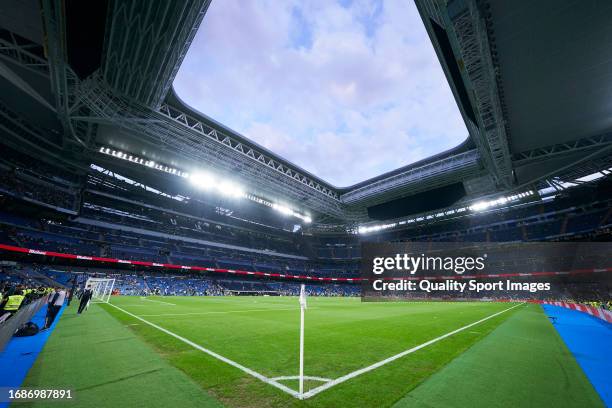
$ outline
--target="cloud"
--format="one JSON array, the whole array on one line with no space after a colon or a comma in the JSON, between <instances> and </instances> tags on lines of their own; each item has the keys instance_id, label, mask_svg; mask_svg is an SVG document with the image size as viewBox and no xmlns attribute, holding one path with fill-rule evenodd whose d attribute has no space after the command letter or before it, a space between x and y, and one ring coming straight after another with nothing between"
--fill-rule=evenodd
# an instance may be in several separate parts
<instances>
[{"instance_id":1,"label":"cloud","mask_svg":"<svg viewBox=\"0 0 612 408\"><path fill-rule=\"evenodd\" d=\"M320 177L338 186L346 186L394 169L455 146L467 137L466 129L415 5L404 0L303 1L243 0L224 0L212 3L174 83L177 93L192 106Z\"/></svg>"}]
</instances>

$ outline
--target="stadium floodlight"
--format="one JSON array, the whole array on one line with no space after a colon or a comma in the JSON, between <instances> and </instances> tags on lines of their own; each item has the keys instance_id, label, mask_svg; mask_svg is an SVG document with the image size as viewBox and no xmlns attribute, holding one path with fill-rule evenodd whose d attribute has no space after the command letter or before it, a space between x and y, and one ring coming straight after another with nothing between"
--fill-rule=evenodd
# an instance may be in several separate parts
<instances>
[{"instance_id":1,"label":"stadium floodlight","mask_svg":"<svg viewBox=\"0 0 612 408\"><path fill-rule=\"evenodd\" d=\"M243 189L238 185L232 182L228 181L223 181L216 185L216 189L224 195L235 198L239 198L245 196Z\"/></svg>"},{"instance_id":2,"label":"stadium floodlight","mask_svg":"<svg viewBox=\"0 0 612 408\"><path fill-rule=\"evenodd\" d=\"M469 207L472 211L483 211L487 209L490 205L489 203L484 201L479 201L481 202L478 202Z\"/></svg>"},{"instance_id":3,"label":"stadium floodlight","mask_svg":"<svg viewBox=\"0 0 612 408\"><path fill-rule=\"evenodd\" d=\"M209 190L213 189L225 196L233 198L245 198L255 202L272 208L284 215L292 216L301 220L307 224L312 222L312 217L308 214L304 214L292 209L286 205L278 203L274 203L256 195L246 192L242 186L230 180L223 180L216 175L201 171L196 171L191 174L170 166L159 164L152 160L146 160L135 155L129 155L123 152L112 150L107 147L101 146L98 152L125 160L177 176L188 179L195 188Z\"/></svg>"},{"instance_id":4,"label":"stadium floodlight","mask_svg":"<svg viewBox=\"0 0 612 408\"><path fill-rule=\"evenodd\" d=\"M366 226L362 226L358 227L358 233L361 234L365 234L371 232L376 232L387 229L395 227L399 224L396 223L391 223L387 224L378 225Z\"/></svg>"},{"instance_id":5,"label":"stadium floodlight","mask_svg":"<svg viewBox=\"0 0 612 408\"><path fill-rule=\"evenodd\" d=\"M495 207L502 206L509 203L509 202L513 202L523 198L528 197L535 193L531 190L527 191L508 196L503 196L496 199L485 201L480 201L473 204L467 208L471 210L477 212L486 210L490 208Z\"/></svg>"},{"instance_id":6,"label":"stadium floodlight","mask_svg":"<svg viewBox=\"0 0 612 408\"><path fill-rule=\"evenodd\" d=\"M100 147L99 152L105 154L128 161L134 163L142 165L171 174L179 176L184 178L188 178L189 174L171 166L161 165L152 160L145 160L140 157L120 151L111 150L110 148Z\"/></svg>"},{"instance_id":7,"label":"stadium floodlight","mask_svg":"<svg viewBox=\"0 0 612 408\"><path fill-rule=\"evenodd\" d=\"M394 223L378 225L359 226L356 233L363 234L384 230L409 223L419 222L427 220L432 220L441 218L458 213L464 212L468 210L476 212L480 212L495 207L499 207L530 196L534 195L534 191L528 190L523 192L508 196L503 196L496 199L479 201L466 207L460 207L421 216L415 218L407 219Z\"/></svg>"},{"instance_id":8,"label":"stadium floodlight","mask_svg":"<svg viewBox=\"0 0 612 408\"><path fill-rule=\"evenodd\" d=\"M283 204L277 203L272 203L271 206L273 209L279 212L284 215L292 216L300 219L306 223L311 223L312 219L310 215L300 213Z\"/></svg>"},{"instance_id":9,"label":"stadium floodlight","mask_svg":"<svg viewBox=\"0 0 612 408\"><path fill-rule=\"evenodd\" d=\"M285 215L291 215L293 214L293 210L292 210L288 207L281 204L275 203L274 203L272 207L275 210Z\"/></svg>"},{"instance_id":10,"label":"stadium floodlight","mask_svg":"<svg viewBox=\"0 0 612 408\"><path fill-rule=\"evenodd\" d=\"M193 173L189 178L191 183L196 187L200 189L211 189L213 188L223 195L230 197L237 198L243 197L246 195L242 187L235 183L228 180L219 181L211 174L203 172L199 172L197 173Z\"/></svg>"},{"instance_id":11,"label":"stadium floodlight","mask_svg":"<svg viewBox=\"0 0 612 408\"><path fill-rule=\"evenodd\" d=\"M211 174L206 173L194 173L189 177L191 183L195 186L201 189L213 188L215 181Z\"/></svg>"}]
</instances>

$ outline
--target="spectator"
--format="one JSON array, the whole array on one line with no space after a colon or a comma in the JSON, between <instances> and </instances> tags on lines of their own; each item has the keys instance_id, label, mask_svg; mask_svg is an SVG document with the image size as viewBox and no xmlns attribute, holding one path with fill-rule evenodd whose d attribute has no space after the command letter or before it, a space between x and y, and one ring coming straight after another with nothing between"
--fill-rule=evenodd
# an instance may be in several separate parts
<instances>
[{"instance_id":1,"label":"spectator","mask_svg":"<svg viewBox=\"0 0 612 408\"><path fill-rule=\"evenodd\" d=\"M47 307L47 313L43 330L45 330L49 328L55 319L57 315L64 303L66 296L66 291L60 288L56 288L54 293L50 298Z\"/></svg>"},{"instance_id":2,"label":"spectator","mask_svg":"<svg viewBox=\"0 0 612 408\"><path fill-rule=\"evenodd\" d=\"M25 297L23 291L19 290L12 294L7 296L6 300L3 305L3 313L0 318L0 322L4 321L11 317L19 309L22 304Z\"/></svg>"}]
</instances>

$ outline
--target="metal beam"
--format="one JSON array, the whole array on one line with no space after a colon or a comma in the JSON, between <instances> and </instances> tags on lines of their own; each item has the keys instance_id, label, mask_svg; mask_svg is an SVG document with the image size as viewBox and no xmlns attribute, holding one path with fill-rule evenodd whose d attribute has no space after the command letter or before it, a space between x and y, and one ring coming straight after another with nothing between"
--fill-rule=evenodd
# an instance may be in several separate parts
<instances>
[{"instance_id":1,"label":"metal beam","mask_svg":"<svg viewBox=\"0 0 612 408\"><path fill-rule=\"evenodd\" d=\"M147 0L111 0L110 13L106 29L106 39L102 68L103 79L115 90L141 104L157 109L163 101L185 56L201 22L212 0L191 0L187 1L169 0L152 2Z\"/></svg>"},{"instance_id":2,"label":"metal beam","mask_svg":"<svg viewBox=\"0 0 612 408\"><path fill-rule=\"evenodd\" d=\"M512 165L508 143L507 129L498 88L499 72L495 67L491 53L485 20L480 13L475 0L457 0L450 2L443 0L416 0L428 31L432 29L428 19L435 21L444 29L457 60L447 62L457 64L471 103L475 110L476 124L467 117L466 122L469 132L479 151L486 168L490 171L500 189L511 188L514 184ZM438 48L438 55L445 54ZM439 48L439 44L434 41L434 45ZM446 77L453 78L448 73ZM441 64L446 67L444 60ZM429 34L435 38L435 34Z\"/></svg>"},{"instance_id":3,"label":"metal beam","mask_svg":"<svg viewBox=\"0 0 612 408\"><path fill-rule=\"evenodd\" d=\"M55 108L38 92L25 80L5 63L0 60L0 77L3 77L14 85L39 103L44 107L55 113Z\"/></svg>"},{"instance_id":4,"label":"metal beam","mask_svg":"<svg viewBox=\"0 0 612 408\"><path fill-rule=\"evenodd\" d=\"M267 157L260 154L215 129L210 128L188 116L165 105L161 110L157 111L135 103L115 94L97 74L83 82L79 88L79 100L88 107L93 121L106 120L140 137L163 150L174 152L194 161L206 163L218 170L234 177L238 174L245 182L262 190L262 196L273 200L284 199L289 200L302 208L306 206L314 211L330 214L339 218L343 217L342 205L336 198L314 185L310 184L286 166L281 166L276 162L266 161Z\"/></svg>"},{"instance_id":5,"label":"metal beam","mask_svg":"<svg viewBox=\"0 0 612 408\"><path fill-rule=\"evenodd\" d=\"M524 165L535 161L539 161L593 149L606 147L612 143L612 132L597 136L578 139L573 141L556 144L529 150L514 154L512 159L516 166Z\"/></svg>"},{"instance_id":6,"label":"metal beam","mask_svg":"<svg viewBox=\"0 0 612 408\"><path fill-rule=\"evenodd\" d=\"M322 184L272 157L218 129L213 128L195 118L190 116L171 106L163 104L158 112L191 130L196 132L239 153L249 160L252 160L264 165L313 189L318 192L324 194L333 199L338 200L338 193L329 187Z\"/></svg>"},{"instance_id":7,"label":"metal beam","mask_svg":"<svg viewBox=\"0 0 612 408\"><path fill-rule=\"evenodd\" d=\"M17 64L33 72L47 76L49 75L49 66L47 61L44 57L44 51L42 46L24 38L10 31L4 29L0 29L0 59L4 59Z\"/></svg>"},{"instance_id":8,"label":"metal beam","mask_svg":"<svg viewBox=\"0 0 612 408\"><path fill-rule=\"evenodd\" d=\"M407 193L434 187L465 179L476 174L479 169L479 154L477 150L469 150L469 151L451 156L420 166L410 168L403 172L342 194L341 201L349 206L366 201L370 204L376 201L389 200L391 193L400 191L403 196Z\"/></svg>"},{"instance_id":9,"label":"metal beam","mask_svg":"<svg viewBox=\"0 0 612 408\"><path fill-rule=\"evenodd\" d=\"M67 63L66 53L64 1L42 0L42 11L46 44L45 48L49 64L49 71L51 82L51 86L55 99L55 107L59 118L64 129L64 133L83 146L86 146L86 142L81 139L73 127L70 118L70 108L74 103L74 91L78 86L79 81L77 76Z\"/></svg>"}]
</instances>

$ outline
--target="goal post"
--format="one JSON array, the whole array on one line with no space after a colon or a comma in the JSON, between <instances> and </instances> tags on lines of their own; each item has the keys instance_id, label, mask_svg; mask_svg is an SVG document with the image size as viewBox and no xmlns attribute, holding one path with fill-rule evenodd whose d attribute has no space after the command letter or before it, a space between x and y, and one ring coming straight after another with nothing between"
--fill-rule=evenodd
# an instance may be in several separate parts
<instances>
[{"instance_id":1,"label":"goal post","mask_svg":"<svg viewBox=\"0 0 612 408\"><path fill-rule=\"evenodd\" d=\"M108 303L115 283L115 279L109 278L88 278L85 285L85 288L90 287L92 294L91 303Z\"/></svg>"}]
</instances>

